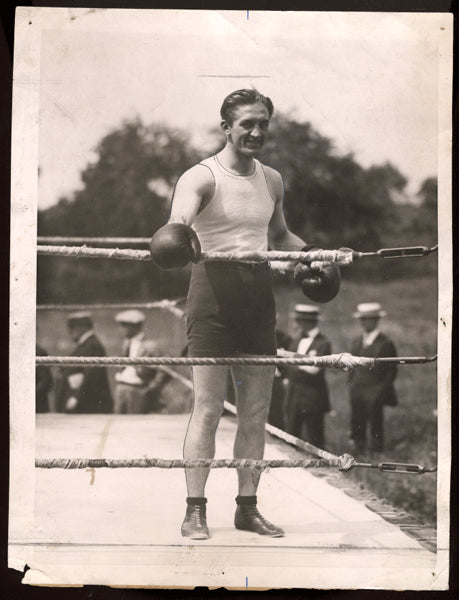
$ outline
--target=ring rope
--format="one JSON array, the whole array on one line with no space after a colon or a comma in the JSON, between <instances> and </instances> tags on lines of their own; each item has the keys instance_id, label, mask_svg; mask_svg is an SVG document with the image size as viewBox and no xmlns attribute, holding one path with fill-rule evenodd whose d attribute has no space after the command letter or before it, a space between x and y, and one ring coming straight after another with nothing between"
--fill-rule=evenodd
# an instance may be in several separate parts
<instances>
[{"instance_id":1,"label":"ring rope","mask_svg":"<svg viewBox=\"0 0 459 600\"><path fill-rule=\"evenodd\" d=\"M112 310L123 310L128 308L144 310L157 309L163 309L183 318L184 314L184 311L177 307L177 304L185 300L185 297L177 300L164 300L152 302L136 303L113 303L109 304L105 303L83 304L43 304L35 306L37 310L66 310L70 311L87 310L101 310L105 309Z\"/></svg>"},{"instance_id":2,"label":"ring rope","mask_svg":"<svg viewBox=\"0 0 459 600\"><path fill-rule=\"evenodd\" d=\"M257 262L274 261L273 268L284 270L289 267L276 265L275 262L290 261L312 261L312 265L320 269L320 264L334 262L344 266L352 264L355 260L364 257L377 257L389 259L426 256L438 250L438 245L429 248L425 246L414 246L395 248L389 248L368 252L360 252L347 248L343 248L336 250L327 250L321 249L304 252L293 251L241 252L202 252L201 261L220 261ZM151 261L150 251L146 250L89 247L85 244L78 246L46 245L37 245L37 254L43 255L66 256L88 258L109 258L131 260ZM144 239L138 237L139 243L144 243ZM129 239L119 238L120 243ZM96 239L100 241L104 238Z\"/></svg>"},{"instance_id":3,"label":"ring rope","mask_svg":"<svg viewBox=\"0 0 459 600\"><path fill-rule=\"evenodd\" d=\"M341 470L350 470L355 460L350 454L332 459L313 458L309 459L226 459L173 459L153 458L127 459L91 458L66 458L36 459L35 464L36 468L52 468L75 469L100 468L163 468L167 469L180 468L247 468L263 470L270 468L337 468Z\"/></svg>"},{"instance_id":4,"label":"ring rope","mask_svg":"<svg viewBox=\"0 0 459 600\"><path fill-rule=\"evenodd\" d=\"M234 366L238 365L247 366L251 365L264 366L311 366L337 368L345 371L359 367L373 368L377 363L395 362L399 364L418 364L432 361L436 358L418 357L390 357L378 358L354 356L348 353L335 354L311 357L291 353L295 356L289 357L276 356L256 357L105 357L65 356L36 356L36 365L81 366L108 367L121 366L157 366L161 365L172 366Z\"/></svg>"},{"instance_id":5,"label":"ring rope","mask_svg":"<svg viewBox=\"0 0 459 600\"><path fill-rule=\"evenodd\" d=\"M78 245L92 244L99 245L149 245L151 238L143 237L85 237L71 236L67 237L63 236L38 236L37 240L38 244L51 245L63 245L61 244Z\"/></svg>"},{"instance_id":6,"label":"ring rope","mask_svg":"<svg viewBox=\"0 0 459 600\"><path fill-rule=\"evenodd\" d=\"M302 261L335 262L341 265L348 265L352 263L355 253L351 250L315 250L306 252L297 251L293 252L276 251L258 252L203 252L200 260L204 262L225 261L250 262L281 261ZM86 246L63 246L39 245L36 252L40 255L63 256L82 258L103 258L128 260L151 261L151 256L148 250L108 248L94 248Z\"/></svg>"},{"instance_id":7,"label":"ring rope","mask_svg":"<svg viewBox=\"0 0 459 600\"><path fill-rule=\"evenodd\" d=\"M310 357L296 355L292 357L269 356L265 357L112 357L58 356L37 356L36 365L85 366L103 367L126 366L156 366L160 365L173 366L220 366L227 365L231 366L240 365L247 366L251 365L272 366L279 365L283 366L292 365L300 366L304 365L337 368L346 370L360 366L373 367L376 359L369 357L356 357L346 353L323 356Z\"/></svg>"},{"instance_id":8,"label":"ring rope","mask_svg":"<svg viewBox=\"0 0 459 600\"><path fill-rule=\"evenodd\" d=\"M437 472L437 466L427 467L418 464L385 462L377 463L357 463L353 457L347 453L334 459L234 459L167 459L159 458L123 459L97 458L40 458L35 461L35 468L52 469L56 468L63 469L81 469L92 470L96 468L162 468L166 469L181 468L235 468L239 469L248 468L263 471L270 468L336 468L342 471L349 471L356 467L376 469L382 472L405 474L416 474L433 473Z\"/></svg>"},{"instance_id":9,"label":"ring rope","mask_svg":"<svg viewBox=\"0 0 459 600\"><path fill-rule=\"evenodd\" d=\"M290 434L283 430L274 426L269 423L265 423L265 427L266 431L275 437L282 440L287 443L321 458L328 460L334 460L339 457L332 453L317 447L310 443ZM224 408L234 415L237 415L237 410L235 406L228 401L224 401Z\"/></svg>"},{"instance_id":10,"label":"ring rope","mask_svg":"<svg viewBox=\"0 0 459 600\"><path fill-rule=\"evenodd\" d=\"M149 245L151 238L143 237L76 237L54 236L38 236L37 241L39 245L87 245L100 245L104 246L109 244L117 246L122 245ZM409 246L393 248L383 248L376 251L359 252L346 248L340 248L340 251L347 251L353 253L353 259L358 258L372 256L378 256L382 258L393 258L416 257L426 256L438 250L438 244L431 247L425 246Z\"/></svg>"}]
</instances>

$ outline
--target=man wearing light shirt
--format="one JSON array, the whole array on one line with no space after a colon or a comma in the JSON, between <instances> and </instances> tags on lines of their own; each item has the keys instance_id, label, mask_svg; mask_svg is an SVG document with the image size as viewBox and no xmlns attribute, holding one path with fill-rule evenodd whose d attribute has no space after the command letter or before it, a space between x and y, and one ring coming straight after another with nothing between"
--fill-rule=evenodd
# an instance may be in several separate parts
<instances>
[{"instance_id":1,"label":"man wearing light shirt","mask_svg":"<svg viewBox=\"0 0 459 600\"><path fill-rule=\"evenodd\" d=\"M305 365L297 367L289 367L288 371L289 381L289 388L287 398L287 431L292 434L318 447L323 447L325 443L324 426L324 418L326 413L330 411L329 394L324 370L318 367ZM317 306L302 304L297 304L294 309L293 317L294 321L294 339L291 349L296 352L309 356L321 356L331 354L331 345L329 341L321 332L318 326L320 312Z\"/></svg>"},{"instance_id":2,"label":"man wearing light shirt","mask_svg":"<svg viewBox=\"0 0 459 600\"><path fill-rule=\"evenodd\" d=\"M69 413L112 413L113 404L106 367L88 367L76 366L63 368L61 372L61 386L59 404L62 411ZM91 314L87 310L68 314L67 325L69 333L75 343L71 356L106 356L105 348L95 333Z\"/></svg>"},{"instance_id":3,"label":"man wearing light shirt","mask_svg":"<svg viewBox=\"0 0 459 600\"><path fill-rule=\"evenodd\" d=\"M158 412L161 408L161 391L168 377L159 369L146 366L138 366L128 365L119 370L115 375L116 387L114 412L118 414L142 414L150 412ZM123 328L125 338L123 342L122 355L130 357L150 357L165 356L159 345L151 340L146 339L144 329L145 315L140 311L134 309L124 311L116 315L115 320Z\"/></svg>"},{"instance_id":4,"label":"man wearing light shirt","mask_svg":"<svg viewBox=\"0 0 459 600\"><path fill-rule=\"evenodd\" d=\"M349 385L351 405L351 424L350 441L352 448L360 452L365 452L367 445L367 429L371 430L369 447L370 451L381 452L384 447L384 417L383 412L386 405L395 406L398 402L394 386L397 369L396 365L391 363L377 365L371 369L359 367L349 373ZM394 344L387 335L381 332L378 326L380 318L387 315L380 304L375 302L360 303L353 316L360 321L362 333L353 340L351 346L351 353L356 356L377 357L396 357L396 349Z\"/></svg>"}]
</instances>

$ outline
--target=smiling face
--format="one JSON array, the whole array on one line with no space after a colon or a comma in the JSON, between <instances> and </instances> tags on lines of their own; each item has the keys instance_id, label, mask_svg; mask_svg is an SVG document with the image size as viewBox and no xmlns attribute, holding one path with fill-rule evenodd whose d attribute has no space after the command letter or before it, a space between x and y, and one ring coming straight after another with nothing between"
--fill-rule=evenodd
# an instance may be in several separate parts
<instances>
[{"instance_id":1,"label":"smiling face","mask_svg":"<svg viewBox=\"0 0 459 600\"><path fill-rule=\"evenodd\" d=\"M269 113L267 108L261 103L255 103L257 104L241 105L235 109L232 122L226 121L222 121L221 127L225 133L228 142L236 153L246 156L254 156L258 154L262 148L266 140L269 126Z\"/></svg>"}]
</instances>

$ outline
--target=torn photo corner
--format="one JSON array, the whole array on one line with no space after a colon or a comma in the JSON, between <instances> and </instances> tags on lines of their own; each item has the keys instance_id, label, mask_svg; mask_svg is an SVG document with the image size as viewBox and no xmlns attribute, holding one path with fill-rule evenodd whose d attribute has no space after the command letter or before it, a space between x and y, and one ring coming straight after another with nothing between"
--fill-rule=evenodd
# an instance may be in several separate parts
<instances>
[{"instance_id":1,"label":"torn photo corner","mask_svg":"<svg viewBox=\"0 0 459 600\"><path fill-rule=\"evenodd\" d=\"M17 7L15 24L12 128L9 566L26 573L22 582L33 585L90 585L191 588L448 590L451 415L452 250L451 189L453 15L445 13L289 12ZM274 294L277 345L287 362L268 366L174 363L166 358L190 356L190 266L168 271L156 268L150 259L149 240L177 209L202 233L203 253L216 238L225 253L247 248L260 238L261 251L300 249L275 246L282 233L324 250L352 250L359 258L340 266L339 293L322 304L304 296L289 262L238 265L238 282L263 282L249 320L229 326L258 356L267 330L256 326ZM288 356L382 356L408 358L404 361L361 361L349 374L315 361L298 365ZM202 267L203 260L192 267L195 283L205 270L219 272L213 295L233 311L235 270ZM382 260L379 250L424 247L430 252ZM241 89L249 100L220 115L223 99ZM221 222L229 196L237 228ZM185 437L190 459L207 459L198 465L182 462ZM47 245L57 248L50 257L40 250ZM197 426L197 411L209 411ZM210 465L204 503L200 499ZM248 304L237 309L242 322Z\"/></svg>"}]
</instances>

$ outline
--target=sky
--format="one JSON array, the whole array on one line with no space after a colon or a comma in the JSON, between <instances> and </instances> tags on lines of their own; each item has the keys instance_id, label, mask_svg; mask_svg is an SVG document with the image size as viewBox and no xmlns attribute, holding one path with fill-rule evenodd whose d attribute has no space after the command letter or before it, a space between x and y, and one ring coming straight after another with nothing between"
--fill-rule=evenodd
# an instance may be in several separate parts
<instances>
[{"instance_id":1,"label":"sky","mask_svg":"<svg viewBox=\"0 0 459 600\"><path fill-rule=\"evenodd\" d=\"M208 130L220 123L219 109L224 97L235 89L254 86L271 97L276 108L311 123L321 134L331 138L338 153L352 152L363 167L390 161L408 178L408 193L415 194L424 178L437 174L438 42L444 15L403 13L338 13L128 10L74 11L54 9L41 25L39 137L39 209L47 208L64 196L70 197L81 185L80 174L87 164L96 160L95 149L102 137L129 119L140 117L144 123L163 122L186 129L197 144L206 147L209 143Z\"/></svg>"}]
</instances>

